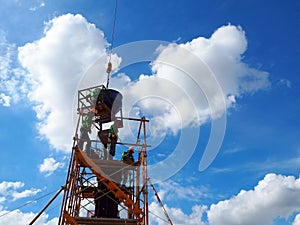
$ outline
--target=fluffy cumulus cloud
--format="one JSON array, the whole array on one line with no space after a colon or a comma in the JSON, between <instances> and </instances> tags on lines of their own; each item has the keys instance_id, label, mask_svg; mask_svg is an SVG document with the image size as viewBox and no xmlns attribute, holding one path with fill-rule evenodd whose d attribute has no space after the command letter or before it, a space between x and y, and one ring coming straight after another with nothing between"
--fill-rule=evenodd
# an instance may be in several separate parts
<instances>
[{"instance_id":1,"label":"fluffy cumulus cloud","mask_svg":"<svg viewBox=\"0 0 300 225\"><path fill-rule=\"evenodd\" d=\"M4 181L0 183L0 194L1 202L5 202L6 200L10 200L15 201L19 199L25 198L36 195L38 193L42 190L34 188L19 191L21 190L20 189L24 187L25 184L22 182L16 181L18 182Z\"/></svg>"},{"instance_id":2,"label":"fluffy cumulus cloud","mask_svg":"<svg viewBox=\"0 0 300 225\"><path fill-rule=\"evenodd\" d=\"M163 201L170 203L164 206L173 223L177 225L182 224L187 224L196 225L200 224L219 225L247 225L260 224L269 225L273 224L276 219L280 218L284 221L293 221L292 224L296 225L300 224L300 214L296 214L300 211L300 201L298 197L300 193L300 179L293 176L285 176L270 173L266 175L252 190L242 190L236 195L227 200L223 200L209 206L196 204L191 208L191 212L187 214L184 207L179 208L171 207L172 201L169 197L173 197L176 201L181 201L183 207L185 201L191 202L192 200L183 195L178 192L175 197L172 193L175 193L178 185L169 186L167 181L165 189L162 184L159 188L159 195ZM160 205L154 199L149 206L151 224L165 224L167 219ZM191 197L197 200L203 194L198 194L198 197L192 194ZM164 192L168 187L170 192Z\"/></svg>"},{"instance_id":3,"label":"fluffy cumulus cloud","mask_svg":"<svg viewBox=\"0 0 300 225\"><path fill-rule=\"evenodd\" d=\"M0 224L13 225L20 225L29 224L36 214L32 212L22 212L20 209L10 210L7 209L8 202L15 201L25 198L29 197L34 196L42 190L34 188L22 190L25 185L23 182L18 181L14 182L10 181L4 181L0 183ZM54 225L58 223L58 218L52 218L51 220L47 214L42 214L36 222L35 224L40 225Z\"/></svg>"},{"instance_id":4,"label":"fluffy cumulus cloud","mask_svg":"<svg viewBox=\"0 0 300 225\"><path fill-rule=\"evenodd\" d=\"M227 108L232 107L243 94L248 93L253 93L259 90L269 87L268 73L251 67L242 61L243 55L247 49L247 40L244 32L241 27L230 25L219 27L210 38L199 37L187 43L177 44L173 43L158 49L159 53L157 57L151 64L153 74L149 75L142 74L137 81L126 87L124 94L129 106L136 104L145 115L151 114L155 118L160 118L167 125L162 127L176 133L182 128L190 126L198 126L206 122L211 118L217 118L224 114Z\"/></svg>"},{"instance_id":5,"label":"fluffy cumulus cloud","mask_svg":"<svg viewBox=\"0 0 300 225\"><path fill-rule=\"evenodd\" d=\"M10 182L4 181L0 183L0 194L3 195L7 193L8 192L10 191L8 190L15 190L24 186L24 183L17 181L19 182Z\"/></svg>"},{"instance_id":6,"label":"fluffy cumulus cloud","mask_svg":"<svg viewBox=\"0 0 300 225\"><path fill-rule=\"evenodd\" d=\"M159 185L159 189L158 194L162 202L168 202L172 203L173 201L178 202L178 201L183 202L199 202L201 198L205 196L204 192L207 192L207 190L203 190L206 188L198 188L193 186L185 187L174 181L170 180L166 181ZM185 208L179 208L171 207L165 203L164 207L173 224L180 225L201 225L206 223L202 219L202 217L207 210L207 206L197 205L197 204L193 206L190 213L188 214L184 212ZM164 213L162 207L155 198L149 205L150 217L150 224L166 224L167 218Z\"/></svg>"},{"instance_id":7,"label":"fluffy cumulus cloud","mask_svg":"<svg viewBox=\"0 0 300 225\"><path fill-rule=\"evenodd\" d=\"M9 211L5 210L1 205L0 207L0 215L5 215L0 217L0 224L11 225L20 225L29 224L32 220L34 218L35 214L31 212L26 213L22 212L19 210ZM42 214L39 218L34 224L39 225L57 225L58 223L58 218L48 219L50 217L46 214Z\"/></svg>"},{"instance_id":8,"label":"fluffy cumulus cloud","mask_svg":"<svg viewBox=\"0 0 300 225\"><path fill-rule=\"evenodd\" d=\"M47 175L45 176L50 176L52 173L58 169L63 167L64 165L64 163L57 162L54 158L50 157L49 158L45 158L43 161L43 163L39 165L39 170L41 173L45 173Z\"/></svg>"},{"instance_id":9,"label":"fluffy cumulus cloud","mask_svg":"<svg viewBox=\"0 0 300 225\"><path fill-rule=\"evenodd\" d=\"M227 108L235 105L239 97L246 93L252 93L269 86L268 73L250 67L241 60L247 48L247 40L244 31L239 27L231 25L219 27L209 38L199 37L189 42L180 44L170 44L157 49L157 56L150 65L153 73L146 75L141 73L138 80L132 80L129 75L121 73L113 76L110 83L114 87L118 87L124 95L124 112L136 116L146 116L152 118L151 135L162 136L169 132L177 135L181 128L190 127L197 127L213 118L218 118L224 114ZM73 109L76 101L76 94L78 89L106 83L106 50L108 45L103 32L90 23L81 15L66 14L55 18L46 23L43 38L18 48L21 66L27 70L26 79L30 81L30 88L28 92L29 100L34 103L34 107L39 121L38 127L39 133L49 141L50 145L56 149L68 151L71 146L74 130L72 118L76 116ZM112 64L117 68L124 56L113 56L114 60L119 59ZM9 105L9 99L7 94L2 96L1 104ZM89 71L92 75L87 78L85 71ZM91 65L95 65L96 59L98 64L91 69ZM25 75L19 71L19 74Z\"/></svg>"},{"instance_id":10,"label":"fluffy cumulus cloud","mask_svg":"<svg viewBox=\"0 0 300 225\"><path fill-rule=\"evenodd\" d=\"M12 193L13 201L15 201L19 199L24 198L31 196L34 196L42 190L33 188L29 190L25 190L21 192L16 192Z\"/></svg>"},{"instance_id":11,"label":"fluffy cumulus cloud","mask_svg":"<svg viewBox=\"0 0 300 225\"><path fill-rule=\"evenodd\" d=\"M199 225L203 224L216 225L242 225L265 224L263 225L273 224L273 221L278 218L293 219L293 225L298 225L300 221L300 217L297 213L300 209L300 202L299 198L300 190L300 179L293 176L287 176L272 174L268 174L251 190L242 190L235 196L227 200L223 200L210 206L201 205L195 204L187 214L185 208L178 208L170 206L172 200L168 200L168 193L164 193L159 190L160 197L163 201L168 201L170 204L164 204L164 207L173 223L177 225ZM16 224L27 224L34 217L34 213L24 213L19 210L9 212L0 205L0 215L5 215L0 217L1 224L13 224L12 221ZM149 205L150 224L156 224L154 225L166 224L167 219L159 203L154 199ZM6 197L10 196L19 189L23 187L25 183L19 182L7 182L0 183L0 203L6 201L1 199L4 192ZM49 219L47 214L43 214L36 224L50 225L57 224L57 218ZM192 200L181 194L181 189L176 196L176 199L183 202ZM172 185L166 185L170 188L172 197L173 190L178 189L178 184ZM17 216L20 218L17 222L11 219ZM197 198L203 194L198 193L198 196L191 195L192 198ZM163 184L159 189L163 189ZM294 219L290 217L294 215Z\"/></svg>"},{"instance_id":12,"label":"fluffy cumulus cloud","mask_svg":"<svg viewBox=\"0 0 300 225\"><path fill-rule=\"evenodd\" d=\"M267 174L258 184L254 189L249 191L241 190L239 194L228 200L221 201L216 204L211 205L209 211L207 212L209 223L211 225L242 225L263 224L267 225L272 223L277 217L287 218L295 212L300 211L300 201L299 197L300 193L300 178L296 178L292 176L285 176L273 174ZM293 224L299 224L299 215L297 215Z\"/></svg>"},{"instance_id":13,"label":"fluffy cumulus cloud","mask_svg":"<svg viewBox=\"0 0 300 225\"><path fill-rule=\"evenodd\" d=\"M77 92L79 82L88 66L105 53L107 45L103 32L96 28L94 24L88 23L85 18L80 15L67 14L62 16L54 18L46 24L44 35L41 39L23 46L19 48L19 59L22 65L29 73L27 76L33 81L32 87L29 93L29 98L35 105L35 111L40 122L38 126L39 131L42 136L47 138L49 142L54 148L62 150L69 150L73 135L72 118L72 112L73 102ZM95 78L93 85L97 85L100 79ZM101 74L101 71L97 71L97 74ZM104 65L103 67L103 75L104 73Z\"/></svg>"},{"instance_id":14,"label":"fluffy cumulus cloud","mask_svg":"<svg viewBox=\"0 0 300 225\"><path fill-rule=\"evenodd\" d=\"M205 39L201 37L193 40L190 42L183 45L186 48L201 58L212 70L216 77L224 93L225 97L232 96L239 96L245 93L252 92L266 88L270 85L267 72L261 71L250 67L242 61L243 55L247 49L247 40L244 32L240 26L227 25L219 28L215 31L209 39Z\"/></svg>"},{"instance_id":15,"label":"fluffy cumulus cloud","mask_svg":"<svg viewBox=\"0 0 300 225\"><path fill-rule=\"evenodd\" d=\"M206 206L200 206L196 205L192 208L192 212L188 215L184 213L181 209L177 208L168 207L167 205L164 205L164 207L172 221L173 224L180 225L203 225L206 223L201 221L203 213L206 211ZM161 207L158 203L154 202L152 202L149 207L150 214L150 224L157 225L163 225L168 223L166 216L165 216Z\"/></svg>"}]
</instances>

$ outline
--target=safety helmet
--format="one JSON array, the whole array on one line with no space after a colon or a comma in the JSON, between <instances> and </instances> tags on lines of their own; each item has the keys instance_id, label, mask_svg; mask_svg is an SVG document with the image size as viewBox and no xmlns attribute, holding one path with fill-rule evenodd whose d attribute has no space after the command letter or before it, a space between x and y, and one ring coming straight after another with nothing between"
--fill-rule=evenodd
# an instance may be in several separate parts
<instances>
[{"instance_id":1,"label":"safety helmet","mask_svg":"<svg viewBox=\"0 0 300 225\"><path fill-rule=\"evenodd\" d=\"M129 147L128 151L130 151L134 152L134 147L130 146L132 147Z\"/></svg>"}]
</instances>

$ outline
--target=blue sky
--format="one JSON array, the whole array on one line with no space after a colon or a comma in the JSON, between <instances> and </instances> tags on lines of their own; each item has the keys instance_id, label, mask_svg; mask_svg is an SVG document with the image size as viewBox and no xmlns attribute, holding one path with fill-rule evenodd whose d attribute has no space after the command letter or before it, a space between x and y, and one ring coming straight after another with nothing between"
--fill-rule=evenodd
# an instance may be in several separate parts
<instances>
[{"instance_id":1,"label":"blue sky","mask_svg":"<svg viewBox=\"0 0 300 225\"><path fill-rule=\"evenodd\" d=\"M150 118L149 143L153 146L149 151L149 164L156 168L166 168L165 160L171 155L179 167L170 166L171 175L160 179L156 186L174 224L232 224L267 225L300 224L300 184L299 173L300 157L299 126L299 73L300 1L216 1L169 1L119 0L115 33L113 57L114 72L110 82L111 87L119 89L127 97L125 111ZM110 45L115 1L85 1L79 0L54 2L45 0L32 0L24 2L19 0L0 0L2 18L0 22L0 147L0 224L27 224L65 181L74 128L74 97L77 89L104 83L106 78L104 61ZM149 44L148 40L154 40L165 45L150 62L136 61L126 67L122 64L132 55L147 51ZM212 142L223 144L215 150L219 153L204 171L199 171L199 164L213 131L224 132L224 138L212 135ZM60 198L43 215L37 224L50 225L56 224L60 205ZM152 194L150 200L150 211L164 217ZM151 216L151 224L166 224L157 217ZM136 41L141 41L143 48L130 48L129 43L136 47ZM213 121L221 121L220 126L213 127ZM124 140L131 135L123 131ZM118 150L116 159L120 156L122 149ZM175 59L172 64L167 64L171 58ZM124 50L126 55L117 55ZM222 123L226 117L225 129ZM187 160L182 157L191 154ZM205 75L207 69L212 72ZM17 222L11 218L19 218Z\"/></svg>"}]
</instances>

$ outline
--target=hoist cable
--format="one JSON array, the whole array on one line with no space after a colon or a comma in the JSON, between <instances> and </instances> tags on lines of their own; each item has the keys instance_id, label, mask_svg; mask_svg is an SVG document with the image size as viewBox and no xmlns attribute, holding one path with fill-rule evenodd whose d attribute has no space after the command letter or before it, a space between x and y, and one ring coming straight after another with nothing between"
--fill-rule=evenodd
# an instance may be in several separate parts
<instances>
[{"instance_id":1,"label":"hoist cable","mask_svg":"<svg viewBox=\"0 0 300 225\"><path fill-rule=\"evenodd\" d=\"M107 89L109 84L110 74L112 69L112 65L111 61L112 51L114 43L115 28L116 24L117 13L118 1L119 0L116 0L114 12L114 16L113 25L112 31L111 42L109 53L109 59L107 68L106 73L107 71L107 82L106 87Z\"/></svg>"},{"instance_id":2,"label":"hoist cable","mask_svg":"<svg viewBox=\"0 0 300 225\"><path fill-rule=\"evenodd\" d=\"M112 31L111 42L109 57L109 61L111 61L111 56L114 42L115 28L116 24L117 10L118 4L118 0L116 0L114 12L114 18Z\"/></svg>"}]
</instances>

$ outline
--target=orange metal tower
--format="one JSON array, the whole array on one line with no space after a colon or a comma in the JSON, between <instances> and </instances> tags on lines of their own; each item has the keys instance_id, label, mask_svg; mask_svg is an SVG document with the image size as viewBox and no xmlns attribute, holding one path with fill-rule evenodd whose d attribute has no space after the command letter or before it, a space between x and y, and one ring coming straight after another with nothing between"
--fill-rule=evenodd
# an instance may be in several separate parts
<instances>
[{"instance_id":1,"label":"orange metal tower","mask_svg":"<svg viewBox=\"0 0 300 225\"><path fill-rule=\"evenodd\" d=\"M89 224L100 225L120 225L124 224L133 225L149 225L148 210L148 186L147 163L147 151L146 130L146 125L149 121L144 118L124 118L122 114L122 95L117 91L101 86L96 86L78 91L78 119L68 171L61 208L59 221L58 225L85 225ZM111 124L118 123L118 129L126 129L123 125L124 120L136 121L137 125L137 137L135 143L124 143L110 138L110 130L106 128ZM132 146L136 148L138 153L138 159L133 163L127 164L119 160L113 160L112 156L109 157L105 156L107 149L112 145L121 145ZM79 138L79 133L83 132L81 125L85 122L87 117L90 121L90 135L96 133L96 138L94 139L82 134ZM124 183L124 175L125 174L129 175L129 179ZM84 142L87 148L82 147Z\"/></svg>"}]
</instances>

